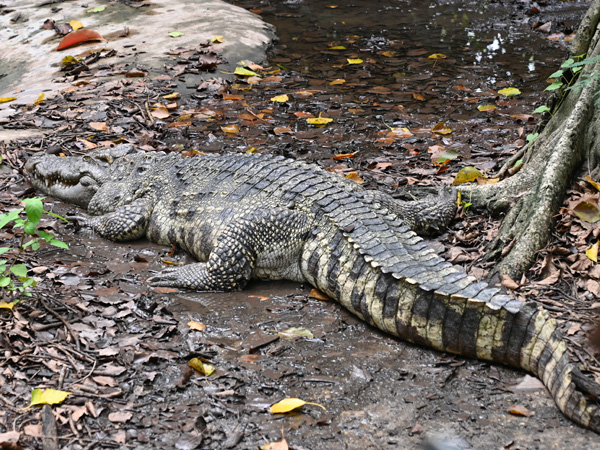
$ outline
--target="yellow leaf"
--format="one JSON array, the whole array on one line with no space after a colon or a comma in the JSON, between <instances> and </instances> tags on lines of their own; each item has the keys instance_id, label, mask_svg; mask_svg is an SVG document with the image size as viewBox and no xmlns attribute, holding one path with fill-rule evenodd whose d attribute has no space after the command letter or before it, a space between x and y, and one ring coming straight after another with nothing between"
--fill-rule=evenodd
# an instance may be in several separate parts
<instances>
[{"instance_id":1,"label":"yellow leaf","mask_svg":"<svg viewBox=\"0 0 600 450\"><path fill-rule=\"evenodd\" d=\"M364 179L361 178L357 172L353 172L346 174L345 177L357 183L358 184L362 184L364 183Z\"/></svg>"},{"instance_id":2,"label":"yellow leaf","mask_svg":"<svg viewBox=\"0 0 600 450\"><path fill-rule=\"evenodd\" d=\"M63 391L51 389L34 389L32 392L30 405L26 408L36 405L41 404L50 404L48 405L58 404L62 403L68 395L72 393Z\"/></svg>"},{"instance_id":3,"label":"yellow leaf","mask_svg":"<svg viewBox=\"0 0 600 450\"><path fill-rule=\"evenodd\" d=\"M321 126L322 126L333 121L333 119L319 116L320 117L314 118L308 118L306 119L307 123L314 125Z\"/></svg>"},{"instance_id":4,"label":"yellow leaf","mask_svg":"<svg viewBox=\"0 0 600 450\"><path fill-rule=\"evenodd\" d=\"M253 71L242 67L237 66L233 74L240 76L249 76L247 77L253 76L260 77L260 75Z\"/></svg>"},{"instance_id":5,"label":"yellow leaf","mask_svg":"<svg viewBox=\"0 0 600 450\"><path fill-rule=\"evenodd\" d=\"M15 305L15 303L13 302L8 303L3 301L0 301L0 309L8 309L12 310Z\"/></svg>"},{"instance_id":6,"label":"yellow leaf","mask_svg":"<svg viewBox=\"0 0 600 450\"><path fill-rule=\"evenodd\" d=\"M34 102L34 104L38 105L42 103L45 99L45 95L44 93L40 93L38 97Z\"/></svg>"},{"instance_id":7,"label":"yellow leaf","mask_svg":"<svg viewBox=\"0 0 600 450\"><path fill-rule=\"evenodd\" d=\"M187 324L190 328L191 329L199 331L203 331L206 329L206 325L202 323L195 321L192 320L187 323Z\"/></svg>"},{"instance_id":8,"label":"yellow leaf","mask_svg":"<svg viewBox=\"0 0 600 450\"><path fill-rule=\"evenodd\" d=\"M338 85L346 83L346 80L344 79L335 79L328 84L333 85Z\"/></svg>"},{"instance_id":9,"label":"yellow leaf","mask_svg":"<svg viewBox=\"0 0 600 450\"><path fill-rule=\"evenodd\" d=\"M310 96L311 96L314 94L310 91L303 90L295 93L295 95Z\"/></svg>"},{"instance_id":10,"label":"yellow leaf","mask_svg":"<svg viewBox=\"0 0 600 450\"><path fill-rule=\"evenodd\" d=\"M251 154L255 153L258 149L256 146L252 146L244 153Z\"/></svg>"},{"instance_id":11,"label":"yellow leaf","mask_svg":"<svg viewBox=\"0 0 600 450\"><path fill-rule=\"evenodd\" d=\"M359 58L347 58L348 64L359 64L363 63L363 60Z\"/></svg>"},{"instance_id":12,"label":"yellow leaf","mask_svg":"<svg viewBox=\"0 0 600 450\"><path fill-rule=\"evenodd\" d=\"M600 243L600 241L597 241L596 243L591 246L587 251L586 249L586 256L591 260L595 262L598 262L598 254Z\"/></svg>"},{"instance_id":13,"label":"yellow leaf","mask_svg":"<svg viewBox=\"0 0 600 450\"><path fill-rule=\"evenodd\" d=\"M215 367L209 364L203 363L200 359L196 358L192 358L189 362L188 365L196 370L203 375L208 376L209 376L216 371Z\"/></svg>"},{"instance_id":14,"label":"yellow leaf","mask_svg":"<svg viewBox=\"0 0 600 450\"><path fill-rule=\"evenodd\" d=\"M447 58L447 56L441 53L436 53L428 56L429 59L443 59Z\"/></svg>"},{"instance_id":15,"label":"yellow leaf","mask_svg":"<svg viewBox=\"0 0 600 450\"><path fill-rule=\"evenodd\" d=\"M444 135L451 134L453 131L444 123L446 122L440 122L432 128L432 132L436 133L437 134Z\"/></svg>"},{"instance_id":16,"label":"yellow leaf","mask_svg":"<svg viewBox=\"0 0 600 450\"><path fill-rule=\"evenodd\" d=\"M600 184L595 181L588 175L587 175L585 179L597 190L600 191Z\"/></svg>"},{"instance_id":17,"label":"yellow leaf","mask_svg":"<svg viewBox=\"0 0 600 450\"><path fill-rule=\"evenodd\" d=\"M222 35L218 35L214 37L211 40L212 43L221 43L225 42L224 37Z\"/></svg>"},{"instance_id":18,"label":"yellow leaf","mask_svg":"<svg viewBox=\"0 0 600 450\"><path fill-rule=\"evenodd\" d=\"M180 94L177 92L172 92L174 93L163 95L162 97L167 100L172 100L180 98Z\"/></svg>"},{"instance_id":19,"label":"yellow leaf","mask_svg":"<svg viewBox=\"0 0 600 450\"><path fill-rule=\"evenodd\" d=\"M387 57L393 57L397 55L397 52L395 51L385 51L381 54Z\"/></svg>"},{"instance_id":20,"label":"yellow leaf","mask_svg":"<svg viewBox=\"0 0 600 450\"><path fill-rule=\"evenodd\" d=\"M233 125L223 126L222 125L221 130L226 133L233 134L235 134L239 132L239 128L237 124L231 124Z\"/></svg>"},{"instance_id":21,"label":"yellow leaf","mask_svg":"<svg viewBox=\"0 0 600 450\"><path fill-rule=\"evenodd\" d=\"M329 50L346 50L346 47L339 45L341 46L335 46L329 47Z\"/></svg>"},{"instance_id":22,"label":"yellow leaf","mask_svg":"<svg viewBox=\"0 0 600 450\"><path fill-rule=\"evenodd\" d=\"M498 109L498 107L494 105L489 104L487 105L480 105L476 108L480 111L486 112L487 111L492 111Z\"/></svg>"},{"instance_id":23,"label":"yellow leaf","mask_svg":"<svg viewBox=\"0 0 600 450\"><path fill-rule=\"evenodd\" d=\"M521 94L521 91L518 89L513 87L510 87L499 90L498 93L500 94L507 97L509 96L513 96Z\"/></svg>"},{"instance_id":24,"label":"yellow leaf","mask_svg":"<svg viewBox=\"0 0 600 450\"><path fill-rule=\"evenodd\" d=\"M482 176L482 172L475 168L476 167L468 166L461 169L457 174L452 184L454 185L458 185L473 181Z\"/></svg>"},{"instance_id":25,"label":"yellow leaf","mask_svg":"<svg viewBox=\"0 0 600 450\"><path fill-rule=\"evenodd\" d=\"M279 102L283 103L288 101L289 99L288 95L284 95L286 94L277 96L271 98L271 101L275 102Z\"/></svg>"},{"instance_id":26,"label":"yellow leaf","mask_svg":"<svg viewBox=\"0 0 600 450\"><path fill-rule=\"evenodd\" d=\"M0 97L0 103L6 103L11 102L17 99L17 97Z\"/></svg>"},{"instance_id":27,"label":"yellow leaf","mask_svg":"<svg viewBox=\"0 0 600 450\"><path fill-rule=\"evenodd\" d=\"M298 398L287 398L274 404L270 407L270 412L274 414L277 413L286 413L294 410L306 404L314 405L320 407L326 411L325 407L317 403L307 402Z\"/></svg>"},{"instance_id":28,"label":"yellow leaf","mask_svg":"<svg viewBox=\"0 0 600 450\"><path fill-rule=\"evenodd\" d=\"M68 23L72 27L73 31L83 28L83 24L80 21L76 20L72 20Z\"/></svg>"},{"instance_id":29,"label":"yellow leaf","mask_svg":"<svg viewBox=\"0 0 600 450\"><path fill-rule=\"evenodd\" d=\"M593 204L586 201L580 201L573 209L573 211L577 217L586 222L590 223L594 223L600 221L600 212L597 207Z\"/></svg>"}]
</instances>

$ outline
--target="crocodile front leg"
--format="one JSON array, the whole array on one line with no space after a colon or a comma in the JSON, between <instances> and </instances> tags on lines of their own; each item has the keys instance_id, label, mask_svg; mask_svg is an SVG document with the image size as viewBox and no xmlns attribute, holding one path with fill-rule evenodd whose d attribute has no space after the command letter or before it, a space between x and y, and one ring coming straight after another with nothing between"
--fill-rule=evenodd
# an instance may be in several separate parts
<instances>
[{"instance_id":1,"label":"crocodile front leg","mask_svg":"<svg viewBox=\"0 0 600 450\"><path fill-rule=\"evenodd\" d=\"M207 261L164 270L147 280L150 285L185 288L203 291L228 291L242 289L255 273L264 278L277 279L285 278L298 279L292 275L300 272L299 265L301 250L310 227L306 215L300 212L281 208L271 208L245 212L231 220L217 237L215 246L211 250Z\"/></svg>"},{"instance_id":2,"label":"crocodile front leg","mask_svg":"<svg viewBox=\"0 0 600 450\"><path fill-rule=\"evenodd\" d=\"M146 232L154 206L153 200L145 198L140 198L129 204L120 207L115 211L101 216L88 218L85 224L90 227L100 236L106 239L117 242L120 241L135 240L144 236Z\"/></svg>"}]
</instances>

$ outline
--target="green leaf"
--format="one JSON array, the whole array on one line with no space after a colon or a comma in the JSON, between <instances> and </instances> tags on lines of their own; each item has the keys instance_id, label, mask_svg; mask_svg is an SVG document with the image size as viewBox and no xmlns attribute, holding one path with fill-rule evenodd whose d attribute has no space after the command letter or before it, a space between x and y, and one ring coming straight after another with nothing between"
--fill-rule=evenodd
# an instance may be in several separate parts
<instances>
[{"instance_id":1,"label":"green leaf","mask_svg":"<svg viewBox=\"0 0 600 450\"><path fill-rule=\"evenodd\" d=\"M539 133L535 133L533 134L528 134L526 137L527 142L530 143L531 143L536 140L539 135Z\"/></svg>"},{"instance_id":2,"label":"green leaf","mask_svg":"<svg viewBox=\"0 0 600 450\"><path fill-rule=\"evenodd\" d=\"M101 6L97 7L87 10L87 13L96 13L104 11L106 7L104 6Z\"/></svg>"},{"instance_id":3,"label":"green leaf","mask_svg":"<svg viewBox=\"0 0 600 450\"><path fill-rule=\"evenodd\" d=\"M70 392L56 390L47 388L49 389L34 389L32 393L30 406L41 404L49 404L49 405L62 403L70 393Z\"/></svg>"},{"instance_id":4,"label":"green leaf","mask_svg":"<svg viewBox=\"0 0 600 450\"><path fill-rule=\"evenodd\" d=\"M15 220L23 210L21 209L17 209L19 210L14 210L9 212L5 214L0 215L0 229L4 227L5 225L11 221Z\"/></svg>"},{"instance_id":5,"label":"green leaf","mask_svg":"<svg viewBox=\"0 0 600 450\"><path fill-rule=\"evenodd\" d=\"M545 88L546 91L553 91L558 89L563 86L563 82L561 81L554 81L553 83Z\"/></svg>"},{"instance_id":6,"label":"green leaf","mask_svg":"<svg viewBox=\"0 0 600 450\"><path fill-rule=\"evenodd\" d=\"M4 287L8 286L11 282L10 278L8 277L0 276L0 287Z\"/></svg>"},{"instance_id":7,"label":"green leaf","mask_svg":"<svg viewBox=\"0 0 600 450\"><path fill-rule=\"evenodd\" d=\"M35 243L34 241L31 247L33 251L37 251L40 247L41 244L36 239Z\"/></svg>"},{"instance_id":8,"label":"green leaf","mask_svg":"<svg viewBox=\"0 0 600 450\"><path fill-rule=\"evenodd\" d=\"M534 110L533 113L534 114L539 114L547 112L549 113L552 111L546 105L542 105Z\"/></svg>"},{"instance_id":9,"label":"green leaf","mask_svg":"<svg viewBox=\"0 0 600 450\"><path fill-rule=\"evenodd\" d=\"M184 34L183 32L173 31L168 34L169 36L175 38L183 36Z\"/></svg>"},{"instance_id":10,"label":"green leaf","mask_svg":"<svg viewBox=\"0 0 600 450\"><path fill-rule=\"evenodd\" d=\"M548 78L559 78L563 76L564 75L564 71L562 70L558 70L549 76Z\"/></svg>"},{"instance_id":11,"label":"green leaf","mask_svg":"<svg viewBox=\"0 0 600 450\"><path fill-rule=\"evenodd\" d=\"M69 245L64 242L60 240L54 239L52 239L49 243L54 246L65 249L69 249Z\"/></svg>"},{"instance_id":12,"label":"green leaf","mask_svg":"<svg viewBox=\"0 0 600 450\"><path fill-rule=\"evenodd\" d=\"M573 208L573 211L577 217L586 222L590 223L594 223L600 220L600 212L595 205L585 201L582 201Z\"/></svg>"},{"instance_id":13,"label":"green leaf","mask_svg":"<svg viewBox=\"0 0 600 450\"><path fill-rule=\"evenodd\" d=\"M10 271L18 277L26 277L27 275L27 268L25 264L15 264L17 265L13 265L10 269Z\"/></svg>"},{"instance_id":14,"label":"green leaf","mask_svg":"<svg viewBox=\"0 0 600 450\"><path fill-rule=\"evenodd\" d=\"M36 228L36 224L30 221L29 221L25 223L24 230L25 233L31 235L35 234Z\"/></svg>"},{"instance_id":15,"label":"green leaf","mask_svg":"<svg viewBox=\"0 0 600 450\"><path fill-rule=\"evenodd\" d=\"M0 247L0 255L1 255L7 252L12 248L8 247Z\"/></svg>"},{"instance_id":16,"label":"green leaf","mask_svg":"<svg viewBox=\"0 0 600 450\"><path fill-rule=\"evenodd\" d=\"M39 241L41 239L39 238L34 238L23 244L23 248L28 248L26 247L32 246L33 249L33 245ZM34 250L36 250L35 247ZM39 244L38 247L39 249Z\"/></svg>"},{"instance_id":17,"label":"green leaf","mask_svg":"<svg viewBox=\"0 0 600 450\"><path fill-rule=\"evenodd\" d=\"M54 235L43 230L38 230L38 235L42 238L47 242L50 242L54 237Z\"/></svg>"},{"instance_id":18,"label":"green leaf","mask_svg":"<svg viewBox=\"0 0 600 450\"><path fill-rule=\"evenodd\" d=\"M257 76L259 77L260 75L253 71L242 67L237 66L233 74L240 76Z\"/></svg>"},{"instance_id":19,"label":"green leaf","mask_svg":"<svg viewBox=\"0 0 600 450\"><path fill-rule=\"evenodd\" d=\"M577 67L574 67L571 69L574 74L575 74L582 70L584 68L580 66Z\"/></svg>"},{"instance_id":20,"label":"green leaf","mask_svg":"<svg viewBox=\"0 0 600 450\"><path fill-rule=\"evenodd\" d=\"M575 61L571 58L562 63L561 66L563 68L570 68L571 65L574 64Z\"/></svg>"},{"instance_id":21,"label":"green leaf","mask_svg":"<svg viewBox=\"0 0 600 450\"><path fill-rule=\"evenodd\" d=\"M29 220L31 222L36 226L39 222L41 218L43 210L43 204L40 198L32 198L24 200L26 213Z\"/></svg>"}]
</instances>

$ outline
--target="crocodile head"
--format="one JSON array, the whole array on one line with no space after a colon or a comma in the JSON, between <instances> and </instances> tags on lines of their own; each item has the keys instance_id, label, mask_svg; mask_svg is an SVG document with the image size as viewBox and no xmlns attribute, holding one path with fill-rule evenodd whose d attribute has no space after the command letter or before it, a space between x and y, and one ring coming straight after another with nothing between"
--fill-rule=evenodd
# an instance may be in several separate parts
<instances>
[{"instance_id":1,"label":"crocodile head","mask_svg":"<svg viewBox=\"0 0 600 450\"><path fill-rule=\"evenodd\" d=\"M137 153L131 145L120 145L115 147L94 151L80 157L60 157L52 155L44 155L31 158L25 165L25 169L29 174L32 185L37 189L49 195L64 201L75 204L87 209L93 197L105 184L113 178L115 164L126 155L133 153Z\"/></svg>"}]
</instances>

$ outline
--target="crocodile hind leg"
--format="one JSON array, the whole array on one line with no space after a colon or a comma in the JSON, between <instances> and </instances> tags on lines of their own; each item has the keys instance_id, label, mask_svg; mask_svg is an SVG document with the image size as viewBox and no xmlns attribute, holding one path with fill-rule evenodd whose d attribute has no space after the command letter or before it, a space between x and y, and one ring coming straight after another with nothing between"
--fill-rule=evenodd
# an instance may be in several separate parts
<instances>
[{"instance_id":1,"label":"crocodile hind leg","mask_svg":"<svg viewBox=\"0 0 600 450\"><path fill-rule=\"evenodd\" d=\"M203 291L228 291L242 289L250 278L258 271L261 277L276 279L287 278L286 273L294 273L294 267L299 267L302 245L309 227L306 215L300 212L281 208L271 209L260 209L239 215L228 224L219 235L207 261L164 270L147 280L152 286L161 286L185 288Z\"/></svg>"}]
</instances>

